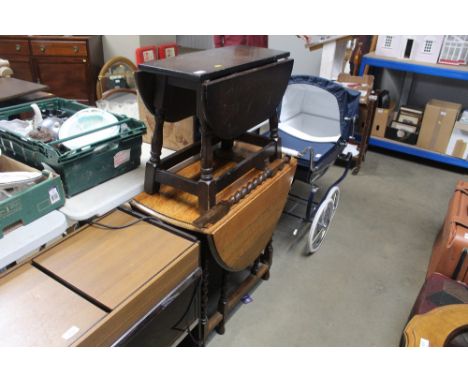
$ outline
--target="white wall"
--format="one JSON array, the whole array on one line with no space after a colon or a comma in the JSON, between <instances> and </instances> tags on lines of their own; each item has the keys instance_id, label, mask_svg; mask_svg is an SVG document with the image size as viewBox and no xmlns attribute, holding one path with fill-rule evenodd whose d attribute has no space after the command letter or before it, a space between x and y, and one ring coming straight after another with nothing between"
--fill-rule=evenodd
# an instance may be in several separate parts
<instances>
[{"instance_id":1,"label":"white wall","mask_svg":"<svg viewBox=\"0 0 468 382\"><path fill-rule=\"evenodd\" d=\"M128 58L134 62L135 60L135 50L139 45L139 35L104 35L102 40L103 42L104 62L115 56L123 56Z\"/></svg>"},{"instance_id":2,"label":"white wall","mask_svg":"<svg viewBox=\"0 0 468 382\"><path fill-rule=\"evenodd\" d=\"M209 49L214 48L213 37L212 35L177 35L177 44L184 47L195 49Z\"/></svg>"},{"instance_id":3,"label":"white wall","mask_svg":"<svg viewBox=\"0 0 468 382\"><path fill-rule=\"evenodd\" d=\"M291 53L291 58L294 58L293 74L319 75L320 71L320 67L322 50L320 49L311 52L309 49L305 48L305 41L293 35L269 35L269 48L288 51Z\"/></svg>"},{"instance_id":4,"label":"white wall","mask_svg":"<svg viewBox=\"0 0 468 382\"><path fill-rule=\"evenodd\" d=\"M140 37L139 35L140 41L140 46L157 45L165 44L170 43L176 42L176 36L174 35L141 35Z\"/></svg>"}]
</instances>

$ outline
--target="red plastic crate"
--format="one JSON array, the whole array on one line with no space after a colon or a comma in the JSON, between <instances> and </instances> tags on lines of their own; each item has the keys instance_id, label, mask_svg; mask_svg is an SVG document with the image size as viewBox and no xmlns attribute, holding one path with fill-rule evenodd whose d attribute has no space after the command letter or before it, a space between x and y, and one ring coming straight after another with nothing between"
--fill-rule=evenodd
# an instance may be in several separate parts
<instances>
[{"instance_id":1,"label":"red plastic crate","mask_svg":"<svg viewBox=\"0 0 468 382\"><path fill-rule=\"evenodd\" d=\"M137 65L150 61L157 60L158 58L158 51L157 47L153 45L154 46L149 46L141 47L136 49L136 61Z\"/></svg>"},{"instance_id":2,"label":"red plastic crate","mask_svg":"<svg viewBox=\"0 0 468 382\"><path fill-rule=\"evenodd\" d=\"M176 56L178 53L178 48L176 43L168 43L170 44L165 44L158 46L158 55L159 59L163 59L169 57Z\"/></svg>"}]
</instances>

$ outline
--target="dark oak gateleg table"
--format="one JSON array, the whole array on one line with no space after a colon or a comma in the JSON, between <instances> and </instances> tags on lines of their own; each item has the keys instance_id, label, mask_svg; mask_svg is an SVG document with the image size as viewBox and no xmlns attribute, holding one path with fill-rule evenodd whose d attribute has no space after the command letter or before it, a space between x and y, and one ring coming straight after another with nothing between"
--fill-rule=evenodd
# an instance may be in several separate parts
<instances>
[{"instance_id":1,"label":"dark oak gateleg table","mask_svg":"<svg viewBox=\"0 0 468 382\"><path fill-rule=\"evenodd\" d=\"M151 157L146 166L145 181L145 191L149 194L158 193L162 184L169 185L197 196L200 211L208 211L216 205L216 194L253 168L263 169L266 163L281 156L281 144L278 134L278 119L276 111L286 88L292 70L293 60L288 58L289 53L270 49L242 46L233 46L192 53L149 62L140 65L139 70L135 75L140 94L147 108L155 115L156 124L151 146ZM161 160L164 122L176 122L194 115L200 128L201 140ZM215 153L214 146L221 142L221 150L228 156L234 140L262 146L263 149L240 161L232 170L217 179L213 175ZM170 168L198 154L200 155L201 167L199 177L189 179L176 174ZM270 137L250 135L246 131L266 120L270 121Z\"/></svg>"}]
</instances>

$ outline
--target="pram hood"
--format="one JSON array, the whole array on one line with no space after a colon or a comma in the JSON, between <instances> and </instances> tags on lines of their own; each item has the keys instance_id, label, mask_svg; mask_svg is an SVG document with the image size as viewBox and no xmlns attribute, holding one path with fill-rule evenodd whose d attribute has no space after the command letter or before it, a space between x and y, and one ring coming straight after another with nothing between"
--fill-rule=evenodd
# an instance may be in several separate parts
<instances>
[{"instance_id":1,"label":"pram hood","mask_svg":"<svg viewBox=\"0 0 468 382\"><path fill-rule=\"evenodd\" d=\"M340 137L346 141L353 133L353 120L357 117L359 110L359 92L345 88L338 83L317 76L293 75L290 80L278 112L280 120L280 129L303 140L318 142L336 142Z\"/></svg>"}]
</instances>

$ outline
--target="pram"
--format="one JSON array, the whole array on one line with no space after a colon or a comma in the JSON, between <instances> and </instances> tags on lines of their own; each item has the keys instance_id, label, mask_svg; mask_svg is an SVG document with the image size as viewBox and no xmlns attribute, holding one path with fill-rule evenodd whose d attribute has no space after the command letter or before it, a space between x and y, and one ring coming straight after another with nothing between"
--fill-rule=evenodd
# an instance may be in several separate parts
<instances>
[{"instance_id":1,"label":"pram","mask_svg":"<svg viewBox=\"0 0 468 382\"><path fill-rule=\"evenodd\" d=\"M310 184L310 192L308 198L304 198L291 192L289 198L299 203L306 204L305 216L300 216L285 208L285 213L301 220L300 225L293 230L293 235L302 237L310 225L308 241L308 253L312 254L319 249L325 237L338 205L340 197L339 183L345 178L350 167L352 159L352 154L342 155L348 140L352 134L359 108L359 93L345 88L339 84L322 78L310 76L292 76L290 80L279 110L279 135L282 141L283 152L298 158L298 165L295 176L294 181L301 181ZM319 188L315 183L335 162L339 156L345 162L345 169L342 175L328 188L319 201L315 200Z\"/></svg>"}]
</instances>

